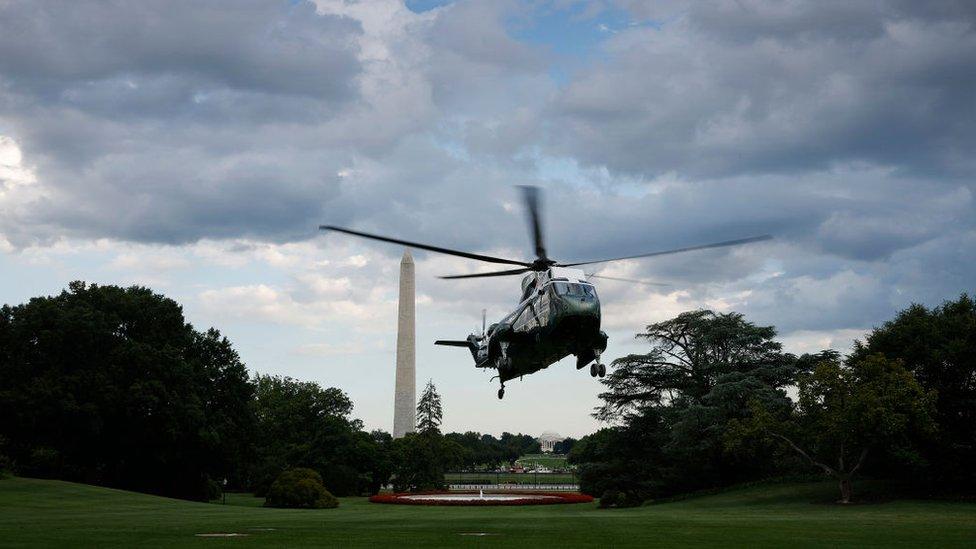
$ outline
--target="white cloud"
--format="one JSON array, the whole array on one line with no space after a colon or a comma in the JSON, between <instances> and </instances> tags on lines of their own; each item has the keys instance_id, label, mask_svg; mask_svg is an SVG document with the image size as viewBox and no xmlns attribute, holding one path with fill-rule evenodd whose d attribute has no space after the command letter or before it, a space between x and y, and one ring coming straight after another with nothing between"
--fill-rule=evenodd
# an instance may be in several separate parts
<instances>
[{"instance_id":1,"label":"white cloud","mask_svg":"<svg viewBox=\"0 0 976 549\"><path fill-rule=\"evenodd\" d=\"M32 169L24 165L22 152L14 139L8 136L0 135L0 200L4 196L3 192L14 187L33 184L37 181L36 175Z\"/></svg>"},{"instance_id":2,"label":"white cloud","mask_svg":"<svg viewBox=\"0 0 976 549\"><path fill-rule=\"evenodd\" d=\"M854 340L863 338L871 330L868 328L858 329L824 330L823 331L801 330L779 336L778 340L782 342L785 351L798 355L806 353L815 353L827 349L833 349L845 353L851 351Z\"/></svg>"}]
</instances>

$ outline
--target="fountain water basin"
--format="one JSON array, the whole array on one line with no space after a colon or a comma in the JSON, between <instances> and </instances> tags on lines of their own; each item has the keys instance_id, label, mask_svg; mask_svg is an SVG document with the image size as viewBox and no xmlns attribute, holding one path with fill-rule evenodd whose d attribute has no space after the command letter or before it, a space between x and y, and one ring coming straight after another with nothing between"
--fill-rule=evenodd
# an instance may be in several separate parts
<instances>
[{"instance_id":1,"label":"fountain water basin","mask_svg":"<svg viewBox=\"0 0 976 549\"><path fill-rule=\"evenodd\" d=\"M512 501L529 499L538 500L560 500L561 498L554 496L534 494L523 495L521 494L437 494L415 495L407 495L401 496L402 499L418 501L462 501L471 502L494 501Z\"/></svg>"},{"instance_id":2,"label":"fountain water basin","mask_svg":"<svg viewBox=\"0 0 976 549\"><path fill-rule=\"evenodd\" d=\"M577 493L523 493L517 492L487 493L480 491L467 493L450 492L383 494L370 497L370 501L374 503L384 503L418 505L448 505L471 506L511 505L538 505L580 503L593 502L593 497Z\"/></svg>"}]
</instances>

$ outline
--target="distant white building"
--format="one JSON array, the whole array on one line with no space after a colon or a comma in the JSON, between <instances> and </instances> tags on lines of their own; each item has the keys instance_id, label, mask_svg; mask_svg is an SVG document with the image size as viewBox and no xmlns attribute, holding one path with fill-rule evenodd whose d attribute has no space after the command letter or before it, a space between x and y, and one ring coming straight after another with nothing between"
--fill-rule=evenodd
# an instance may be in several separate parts
<instances>
[{"instance_id":1,"label":"distant white building","mask_svg":"<svg viewBox=\"0 0 976 549\"><path fill-rule=\"evenodd\" d=\"M540 437L536 439L540 444L542 453L552 453L556 444L563 441L567 437L563 437L557 433L550 431L545 431Z\"/></svg>"}]
</instances>

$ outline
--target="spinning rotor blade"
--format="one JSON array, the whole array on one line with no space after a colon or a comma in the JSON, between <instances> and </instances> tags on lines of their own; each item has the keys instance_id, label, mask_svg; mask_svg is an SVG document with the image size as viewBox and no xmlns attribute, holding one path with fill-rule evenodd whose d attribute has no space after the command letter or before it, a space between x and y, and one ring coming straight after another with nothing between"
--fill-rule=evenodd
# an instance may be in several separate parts
<instances>
[{"instance_id":1,"label":"spinning rotor blade","mask_svg":"<svg viewBox=\"0 0 976 549\"><path fill-rule=\"evenodd\" d=\"M595 278L625 282L653 286L659 286L666 287L672 285L665 283L661 283L643 280L625 278L615 277L593 274L586 274L587 278Z\"/></svg>"},{"instance_id":2,"label":"spinning rotor blade","mask_svg":"<svg viewBox=\"0 0 976 549\"><path fill-rule=\"evenodd\" d=\"M419 249L493 263L517 265L528 267L531 263L471 253L418 243L377 235L370 234L330 225L323 225L319 227L322 230L329 230L370 239L402 245Z\"/></svg>"},{"instance_id":3,"label":"spinning rotor blade","mask_svg":"<svg viewBox=\"0 0 976 549\"><path fill-rule=\"evenodd\" d=\"M564 264L557 264L557 266L565 267L569 267L616 261L674 254L697 250L734 246L749 243L768 240L773 237L769 235L758 236L694 246L634 255L609 259L604 259Z\"/></svg>"},{"instance_id":4,"label":"spinning rotor blade","mask_svg":"<svg viewBox=\"0 0 976 549\"><path fill-rule=\"evenodd\" d=\"M518 186L522 190L527 212L529 224L531 228L534 247L537 258L543 260L548 259L545 248L541 222L539 187L530 186Z\"/></svg>"},{"instance_id":5,"label":"spinning rotor blade","mask_svg":"<svg viewBox=\"0 0 976 549\"><path fill-rule=\"evenodd\" d=\"M531 271L533 269L527 268L522 268L520 269L515 269L500 271L459 275L440 276L441 279L465 279L470 278L493 277L517 275Z\"/></svg>"}]
</instances>

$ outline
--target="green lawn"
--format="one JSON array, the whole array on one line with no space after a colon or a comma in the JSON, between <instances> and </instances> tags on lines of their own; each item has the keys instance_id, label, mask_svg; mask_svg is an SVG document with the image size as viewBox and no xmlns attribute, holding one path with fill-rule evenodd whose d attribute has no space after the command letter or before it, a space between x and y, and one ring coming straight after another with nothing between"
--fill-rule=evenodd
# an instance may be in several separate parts
<instances>
[{"instance_id":1,"label":"green lawn","mask_svg":"<svg viewBox=\"0 0 976 549\"><path fill-rule=\"evenodd\" d=\"M843 506L826 503L833 497L833 484L815 483L751 487L674 502L622 510L598 510L594 504L529 507L468 508L422 507L370 504L363 498L344 498L336 510L280 510L249 506L260 501L245 495L230 495L227 505L193 503L64 482L16 478L0 481L0 547L46 546L149 546L252 547L339 546L343 547L436 546L522 547L569 546L792 546L973 547L976 536L976 504L928 501L892 501L885 503ZM246 538L224 539L197 538L195 533L234 532L250 534ZM482 538L460 534L479 532L491 534Z\"/></svg>"},{"instance_id":2,"label":"green lawn","mask_svg":"<svg viewBox=\"0 0 976 549\"><path fill-rule=\"evenodd\" d=\"M572 484L578 482L572 473L504 473L482 472L464 472L460 473L447 473L444 478L448 484L500 484L504 483L519 484Z\"/></svg>"},{"instance_id":3,"label":"green lawn","mask_svg":"<svg viewBox=\"0 0 976 549\"><path fill-rule=\"evenodd\" d=\"M530 454L521 457L516 461L524 466L537 465L541 465L553 469L567 467L566 457L561 455L557 456L538 454Z\"/></svg>"}]
</instances>

